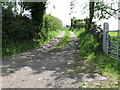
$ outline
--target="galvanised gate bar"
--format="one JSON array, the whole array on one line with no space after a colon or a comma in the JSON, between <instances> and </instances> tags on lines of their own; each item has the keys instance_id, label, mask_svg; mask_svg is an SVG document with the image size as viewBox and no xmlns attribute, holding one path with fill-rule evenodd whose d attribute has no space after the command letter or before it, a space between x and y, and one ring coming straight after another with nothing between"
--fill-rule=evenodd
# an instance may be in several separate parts
<instances>
[{"instance_id":1,"label":"galvanised gate bar","mask_svg":"<svg viewBox=\"0 0 120 90\"><path fill-rule=\"evenodd\" d=\"M109 30L109 24L108 23L104 23L103 36L103 49L104 53L105 53L109 56L115 59L120 61L120 30Z\"/></svg>"}]
</instances>

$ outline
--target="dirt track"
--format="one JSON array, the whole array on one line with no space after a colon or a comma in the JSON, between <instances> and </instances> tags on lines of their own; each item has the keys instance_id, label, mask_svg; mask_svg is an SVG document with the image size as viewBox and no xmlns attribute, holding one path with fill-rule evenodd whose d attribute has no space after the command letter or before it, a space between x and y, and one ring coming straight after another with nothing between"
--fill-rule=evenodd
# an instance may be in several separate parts
<instances>
[{"instance_id":1,"label":"dirt track","mask_svg":"<svg viewBox=\"0 0 120 90\"><path fill-rule=\"evenodd\" d=\"M87 80L96 80L103 79L105 80L106 78L101 76L98 74L91 75L95 77L93 78L91 78L90 74L81 73L77 74L69 74L68 72L72 71L70 65L75 63L75 61L73 61L79 57L78 52L78 45L76 36L72 31L71 34L71 38L67 45L63 48L60 50L56 52L50 52L53 48L57 46L61 39L64 35L65 32L62 32L57 38L42 46L24 53L19 54L19 55L4 59L3 58L2 66L2 70L3 88L76 88L80 87L80 83L84 82Z\"/></svg>"}]
</instances>

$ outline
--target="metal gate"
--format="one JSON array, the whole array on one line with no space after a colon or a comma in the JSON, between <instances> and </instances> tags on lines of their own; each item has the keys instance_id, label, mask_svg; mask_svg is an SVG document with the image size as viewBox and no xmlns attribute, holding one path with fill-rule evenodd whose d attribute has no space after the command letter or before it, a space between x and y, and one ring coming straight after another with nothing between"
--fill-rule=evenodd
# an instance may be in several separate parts
<instances>
[{"instance_id":1,"label":"metal gate","mask_svg":"<svg viewBox=\"0 0 120 90\"><path fill-rule=\"evenodd\" d=\"M106 34L107 36L106 40L107 38L106 42L107 40L107 50L106 54L115 59L120 61L120 30L113 30L111 31L110 29L109 32L108 30Z\"/></svg>"},{"instance_id":2,"label":"metal gate","mask_svg":"<svg viewBox=\"0 0 120 90\"><path fill-rule=\"evenodd\" d=\"M109 23L105 22L107 23L104 23L103 34L103 49L104 53L105 53L109 56L115 59L120 61L120 30L109 30Z\"/></svg>"}]
</instances>

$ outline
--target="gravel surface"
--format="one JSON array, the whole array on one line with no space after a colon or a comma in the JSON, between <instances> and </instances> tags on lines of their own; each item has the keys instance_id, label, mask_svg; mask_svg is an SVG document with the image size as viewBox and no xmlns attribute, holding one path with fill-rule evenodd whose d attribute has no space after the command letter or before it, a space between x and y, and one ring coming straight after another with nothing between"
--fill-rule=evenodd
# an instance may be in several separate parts
<instances>
[{"instance_id":1,"label":"gravel surface","mask_svg":"<svg viewBox=\"0 0 120 90\"><path fill-rule=\"evenodd\" d=\"M75 63L74 61L77 57L78 59L78 45L76 36L73 32L69 32L71 33L71 38L67 45L63 48L57 52L50 52L53 48L57 46L63 36L64 36L65 32L63 31L58 37L48 43L33 50L27 51L29 52L22 53L18 55L4 59L3 58L2 67L2 76L3 82L2 87L5 88L78 88L80 84L88 80L89 81L97 80L101 79L106 80L106 78L98 74L92 74L81 73L72 75L66 72L71 71L70 66L71 64ZM82 87L85 88L87 87Z\"/></svg>"}]
</instances>

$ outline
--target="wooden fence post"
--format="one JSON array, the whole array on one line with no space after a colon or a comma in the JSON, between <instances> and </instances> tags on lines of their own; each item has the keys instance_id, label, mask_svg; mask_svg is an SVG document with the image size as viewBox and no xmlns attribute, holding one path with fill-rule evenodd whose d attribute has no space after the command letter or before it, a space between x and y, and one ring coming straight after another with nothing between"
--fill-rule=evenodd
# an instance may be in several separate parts
<instances>
[{"instance_id":1,"label":"wooden fence post","mask_svg":"<svg viewBox=\"0 0 120 90\"><path fill-rule=\"evenodd\" d=\"M108 39L107 41L108 37L107 33L109 30L109 25L106 21L103 26L103 52L107 54L108 54L108 48L107 50L108 46L108 41L107 43Z\"/></svg>"}]
</instances>

